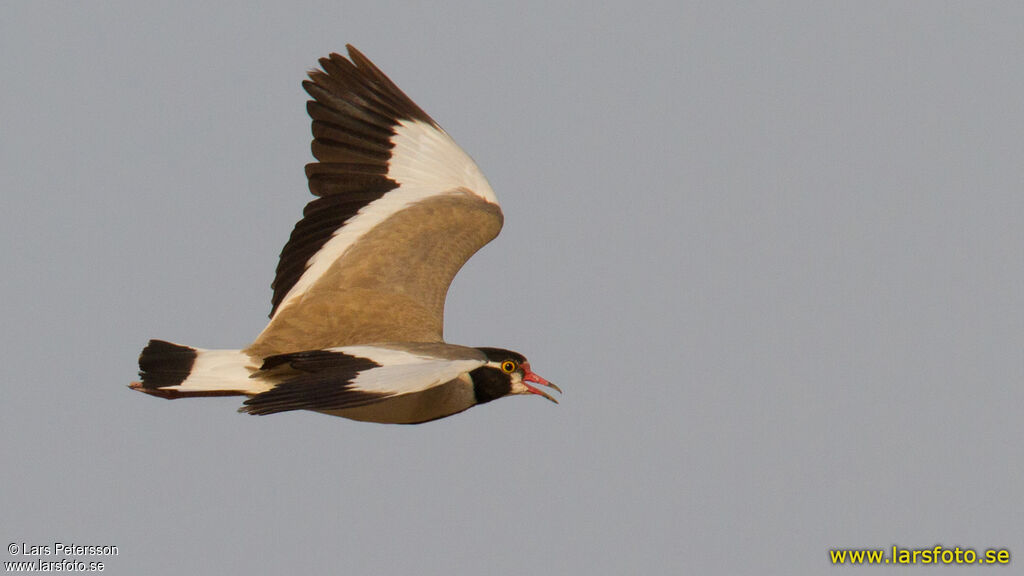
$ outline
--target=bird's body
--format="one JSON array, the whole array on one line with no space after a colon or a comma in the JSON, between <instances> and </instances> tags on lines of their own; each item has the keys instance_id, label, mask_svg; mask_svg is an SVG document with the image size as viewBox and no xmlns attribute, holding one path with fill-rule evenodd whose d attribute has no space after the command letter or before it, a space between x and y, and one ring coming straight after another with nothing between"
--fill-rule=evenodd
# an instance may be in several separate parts
<instances>
[{"instance_id":1,"label":"bird's body","mask_svg":"<svg viewBox=\"0 0 1024 576\"><path fill-rule=\"evenodd\" d=\"M349 45L349 60L335 53L319 62L323 69L313 71L304 86L313 98L306 107L313 120L313 152L318 161L305 167L312 193L320 197L309 203L282 252L274 281L270 323L244 350L206 350L152 340L139 357L141 380L130 387L159 397L249 395L240 411L261 415L301 408L359 420L392 423L417 423L441 418L505 395L532 393L554 399L532 384L557 388L532 372L524 356L507 350L458 346L443 342L443 310L449 284L467 259L499 233L504 219L493 190L470 157L430 118L365 57Z\"/></svg>"}]
</instances>

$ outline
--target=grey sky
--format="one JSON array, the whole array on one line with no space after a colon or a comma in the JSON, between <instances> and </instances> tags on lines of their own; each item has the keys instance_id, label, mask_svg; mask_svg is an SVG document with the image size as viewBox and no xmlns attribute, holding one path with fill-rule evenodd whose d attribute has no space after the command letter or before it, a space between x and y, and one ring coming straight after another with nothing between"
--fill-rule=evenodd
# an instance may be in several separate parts
<instances>
[{"instance_id":1,"label":"grey sky","mask_svg":"<svg viewBox=\"0 0 1024 576\"><path fill-rule=\"evenodd\" d=\"M632 2L418 3L291 2L257 9L244 2L155 7L136 3L7 3L0 25L0 168L5 380L0 416L0 535L6 543L117 544L121 555L104 559L112 574L342 573L347 574L817 574L830 570L829 548L999 547L1024 555L1024 417L1024 193L1024 10L1011 3L785 3L784 7ZM539 399L508 398L435 423L412 427L371 425L306 412L257 417L238 415L234 398L166 402L128 391L138 352L151 336L202 347L243 347L265 324L276 256L309 198L302 168L310 159L303 73L349 42L367 54L476 159L503 203L504 233L467 264L448 293L446 338L455 344L513 347L566 392L559 407ZM862 568L874 574L903 573L904 567ZM977 573L978 567L940 569L944 574Z\"/></svg>"}]
</instances>

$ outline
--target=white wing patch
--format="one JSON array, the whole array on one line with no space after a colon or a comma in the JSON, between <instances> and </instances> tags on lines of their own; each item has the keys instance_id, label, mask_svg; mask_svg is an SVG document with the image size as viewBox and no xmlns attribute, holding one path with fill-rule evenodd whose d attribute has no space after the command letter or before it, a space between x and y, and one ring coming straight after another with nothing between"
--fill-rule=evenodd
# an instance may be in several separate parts
<instances>
[{"instance_id":1,"label":"white wing patch","mask_svg":"<svg viewBox=\"0 0 1024 576\"><path fill-rule=\"evenodd\" d=\"M306 292L345 252L371 230L411 204L461 188L467 189L489 202L497 205L496 195L474 161L442 130L426 122L405 120L397 125L392 140L394 146L388 166L388 177L397 182L399 186L363 208L343 226L335 231L332 236L307 262L305 270L277 307L278 312Z\"/></svg>"},{"instance_id":2,"label":"white wing patch","mask_svg":"<svg viewBox=\"0 0 1024 576\"><path fill-rule=\"evenodd\" d=\"M420 121L402 120L395 129L395 136L391 139L394 145L387 175L404 187L408 186L441 192L463 187L491 203L498 204L496 196L488 181L471 157L443 130L433 125Z\"/></svg>"},{"instance_id":3,"label":"white wing patch","mask_svg":"<svg viewBox=\"0 0 1024 576\"><path fill-rule=\"evenodd\" d=\"M419 355L406 351L373 346L348 346L331 350L372 360L381 366L361 373L350 383L351 389L366 392L394 396L420 392L455 379L460 375L486 364L486 360L476 359L446 359Z\"/></svg>"}]
</instances>

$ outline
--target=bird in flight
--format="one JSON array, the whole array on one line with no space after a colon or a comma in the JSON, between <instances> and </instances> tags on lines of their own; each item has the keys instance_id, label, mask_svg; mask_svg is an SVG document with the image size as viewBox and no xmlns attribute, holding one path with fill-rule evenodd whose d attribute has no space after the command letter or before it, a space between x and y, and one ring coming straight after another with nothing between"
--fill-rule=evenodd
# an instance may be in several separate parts
<instances>
[{"instance_id":1,"label":"bird in flight","mask_svg":"<svg viewBox=\"0 0 1024 576\"><path fill-rule=\"evenodd\" d=\"M413 424L442 418L507 395L534 394L558 402L543 389L562 390L535 373L525 356L502 348L457 346L443 342L443 311L449 284L466 261L499 233L504 220L496 196L476 164L448 134L357 49L348 45L348 58L332 52L302 85L311 97L306 106L312 121L312 152L317 161L305 167L312 195L281 254L274 281L270 322L250 346L242 350L202 349L152 339L139 355L140 379L129 387L160 398L247 395L239 412L260 415L296 410L309 410L362 421Z\"/></svg>"}]
</instances>

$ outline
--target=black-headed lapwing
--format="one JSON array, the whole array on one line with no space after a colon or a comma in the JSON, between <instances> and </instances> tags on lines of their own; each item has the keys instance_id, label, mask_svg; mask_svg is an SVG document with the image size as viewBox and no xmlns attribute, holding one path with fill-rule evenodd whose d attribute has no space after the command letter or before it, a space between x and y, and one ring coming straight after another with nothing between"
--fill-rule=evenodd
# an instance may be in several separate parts
<instances>
[{"instance_id":1,"label":"black-headed lapwing","mask_svg":"<svg viewBox=\"0 0 1024 576\"><path fill-rule=\"evenodd\" d=\"M258 415L303 409L365 421L388 423L420 423L448 416L509 394L535 394L556 401L539 387L559 388L534 373L523 355L505 349L451 345L443 342L443 312L447 291L455 274L470 257L499 233L504 219L495 194L475 163L437 124L359 51L348 45L348 58L334 53L319 61L322 69L312 71L302 85L312 98L306 108L312 119L312 152L317 161L306 166L309 188L317 198L308 203L281 254L274 281L270 322L251 345L242 350L207 350L152 339L139 356L141 382L132 382L131 388L162 398L235 395L249 396L239 411Z\"/></svg>"}]
</instances>

